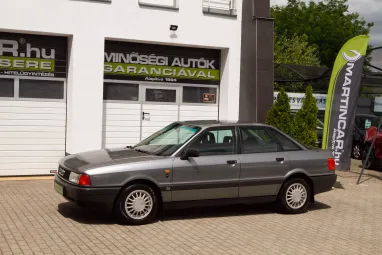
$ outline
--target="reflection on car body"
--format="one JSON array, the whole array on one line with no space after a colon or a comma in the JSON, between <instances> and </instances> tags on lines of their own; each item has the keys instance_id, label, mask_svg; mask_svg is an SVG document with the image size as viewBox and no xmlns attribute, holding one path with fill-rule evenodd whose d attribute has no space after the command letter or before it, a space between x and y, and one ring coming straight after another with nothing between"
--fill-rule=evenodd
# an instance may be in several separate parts
<instances>
[{"instance_id":1,"label":"reflection on car body","mask_svg":"<svg viewBox=\"0 0 382 255\"><path fill-rule=\"evenodd\" d=\"M277 201L281 210L287 213L300 213L306 211L309 203L314 201L314 195L331 190L336 180L334 161L329 151L317 150L310 150L290 137L270 126L259 124L235 123L224 123L216 121L186 121L173 123L152 135L135 146L131 147L99 150L69 155L60 160L58 173L55 177L54 186L57 192L81 206L101 208L115 212L122 221L129 224L143 224L149 222L154 218L162 204L188 206L206 204L210 205L230 203Z\"/></svg>"}]
</instances>

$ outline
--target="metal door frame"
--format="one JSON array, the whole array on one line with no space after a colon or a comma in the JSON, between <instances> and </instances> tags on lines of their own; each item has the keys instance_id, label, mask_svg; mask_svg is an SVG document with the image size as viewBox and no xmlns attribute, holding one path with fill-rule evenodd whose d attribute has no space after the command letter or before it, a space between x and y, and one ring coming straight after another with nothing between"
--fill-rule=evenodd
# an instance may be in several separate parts
<instances>
[{"instance_id":1,"label":"metal door frame","mask_svg":"<svg viewBox=\"0 0 382 255\"><path fill-rule=\"evenodd\" d=\"M142 142L143 125L143 121L144 121L142 116L143 114L143 105L172 105L177 106L178 110L178 119L179 121L179 116L181 96L181 91L182 93L181 86L178 84L158 84L144 83L140 83L139 92L139 102L141 102L141 106L140 127L140 139ZM156 102L146 101L146 89L169 89L174 90L176 91L176 95L175 102Z\"/></svg>"}]
</instances>

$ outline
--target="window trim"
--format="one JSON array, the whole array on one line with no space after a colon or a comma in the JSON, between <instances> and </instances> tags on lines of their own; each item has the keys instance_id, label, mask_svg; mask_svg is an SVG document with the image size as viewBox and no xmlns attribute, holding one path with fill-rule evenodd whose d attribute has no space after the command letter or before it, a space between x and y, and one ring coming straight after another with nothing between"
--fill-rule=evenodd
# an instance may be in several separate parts
<instances>
[{"instance_id":1,"label":"window trim","mask_svg":"<svg viewBox=\"0 0 382 255\"><path fill-rule=\"evenodd\" d=\"M140 83L121 82L115 82L105 81L104 79L103 84L103 98L104 96L105 83L110 83L128 85L137 85L138 89L138 96L137 100L119 100L107 99L103 99L103 102L118 103L140 103Z\"/></svg>"},{"instance_id":2,"label":"window trim","mask_svg":"<svg viewBox=\"0 0 382 255\"><path fill-rule=\"evenodd\" d=\"M271 130L271 136L277 141L279 145L282 150L282 151L287 152L299 151L303 151L307 149L306 147L299 143L296 143L291 137L286 134L282 133L278 130L275 128L271 127L267 127L267 129ZM291 142L300 149L292 150L286 150L282 145L278 138L273 135L272 130L277 133L283 136Z\"/></svg>"},{"instance_id":3,"label":"window trim","mask_svg":"<svg viewBox=\"0 0 382 255\"><path fill-rule=\"evenodd\" d=\"M171 9L175 10L179 10L179 5L178 0L173 0L173 5L169 6L171 5L156 4L143 2L140 0L138 0L139 7L140 6L155 7L160 8Z\"/></svg>"},{"instance_id":4,"label":"window trim","mask_svg":"<svg viewBox=\"0 0 382 255\"><path fill-rule=\"evenodd\" d=\"M194 141L195 141L207 132L211 130L228 130L228 129L232 130L233 137L234 151L232 154L218 154L204 155L200 155L200 157L211 156L218 156L231 155L235 155L239 154L239 147L237 141L238 141L237 137L236 126L213 126L200 130L198 134L193 137L194 138L190 140L175 154L175 157L180 157L184 149L192 148L191 146Z\"/></svg>"},{"instance_id":5,"label":"window trim","mask_svg":"<svg viewBox=\"0 0 382 255\"><path fill-rule=\"evenodd\" d=\"M220 87L217 85L212 85L194 84L184 84L181 86L180 93L180 105L193 106L219 106L219 99ZM205 88L212 88L216 89L216 94L215 103L196 103L184 102L183 99L184 87L188 87Z\"/></svg>"},{"instance_id":6,"label":"window trim","mask_svg":"<svg viewBox=\"0 0 382 255\"><path fill-rule=\"evenodd\" d=\"M9 79L13 79L14 81L14 96L12 97L0 97L1 102L2 101L23 101L42 102L61 102L66 103L67 101L67 83L66 78L43 77L22 76L6 75L0 75L1 78ZM34 80L55 81L62 81L64 86L64 98L62 99L36 98L20 98L19 95L19 81L22 80Z\"/></svg>"},{"instance_id":7,"label":"window trim","mask_svg":"<svg viewBox=\"0 0 382 255\"><path fill-rule=\"evenodd\" d=\"M275 138L272 133L269 132L266 126L256 125L240 125L238 126L238 130L240 137L240 145L241 147L240 154L246 155L249 154L255 154L272 153L284 152L283 148L278 140L278 139ZM277 144L277 151L271 152L244 152L244 146L243 142L242 131L241 129L246 127L251 128L264 128L264 129L268 134Z\"/></svg>"},{"instance_id":8,"label":"window trim","mask_svg":"<svg viewBox=\"0 0 382 255\"><path fill-rule=\"evenodd\" d=\"M16 91L16 87L18 87L14 84L16 84L16 82L14 78L5 78L2 76L0 76L0 79L4 79L13 80L13 96L8 97L0 96L0 100L12 100L18 95L18 91Z\"/></svg>"}]
</instances>

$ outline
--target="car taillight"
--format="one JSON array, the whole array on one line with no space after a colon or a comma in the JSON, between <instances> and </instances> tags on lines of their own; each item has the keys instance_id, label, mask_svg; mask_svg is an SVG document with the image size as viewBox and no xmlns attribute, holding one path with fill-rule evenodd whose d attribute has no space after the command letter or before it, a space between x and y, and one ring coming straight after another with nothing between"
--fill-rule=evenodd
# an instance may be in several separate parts
<instances>
[{"instance_id":1,"label":"car taillight","mask_svg":"<svg viewBox=\"0 0 382 255\"><path fill-rule=\"evenodd\" d=\"M81 176L80 176L78 184L82 186L90 186L91 184L90 180L90 176L85 174L81 174Z\"/></svg>"},{"instance_id":2,"label":"car taillight","mask_svg":"<svg viewBox=\"0 0 382 255\"><path fill-rule=\"evenodd\" d=\"M328 161L328 170L333 171L335 170L335 162L334 158L329 158Z\"/></svg>"}]
</instances>

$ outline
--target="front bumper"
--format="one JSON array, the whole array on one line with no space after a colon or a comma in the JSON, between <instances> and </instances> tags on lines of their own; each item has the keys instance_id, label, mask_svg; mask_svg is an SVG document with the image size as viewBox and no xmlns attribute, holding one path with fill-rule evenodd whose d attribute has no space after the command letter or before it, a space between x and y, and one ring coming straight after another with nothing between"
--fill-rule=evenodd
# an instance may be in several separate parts
<instances>
[{"instance_id":1,"label":"front bumper","mask_svg":"<svg viewBox=\"0 0 382 255\"><path fill-rule=\"evenodd\" d=\"M78 205L82 207L86 207L104 211L111 212L114 206L114 202L117 197L119 193L120 189L119 187L105 188L81 187L64 180L57 175L56 174L54 181L63 187L63 196L68 200L74 202Z\"/></svg>"},{"instance_id":2,"label":"front bumper","mask_svg":"<svg viewBox=\"0 0 382 255\"><path fill-rule=\"evenodd\" d=\"M318 194L326 192L332 190L332 189L335 184L337 180L337 175L335 174L327 174L329 175L325 175L312 177L311 178L313 182L314 192L315 195Z\"/></svg>"}]
</instances>

